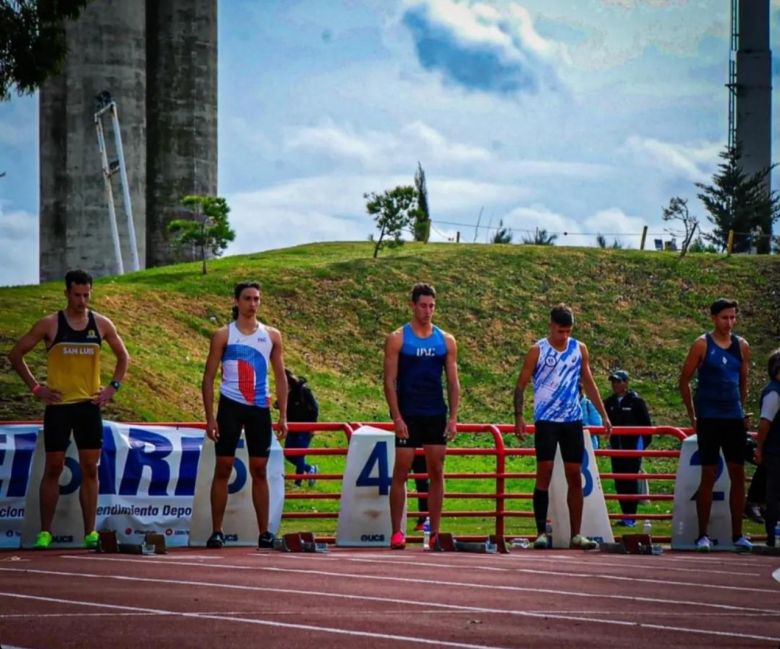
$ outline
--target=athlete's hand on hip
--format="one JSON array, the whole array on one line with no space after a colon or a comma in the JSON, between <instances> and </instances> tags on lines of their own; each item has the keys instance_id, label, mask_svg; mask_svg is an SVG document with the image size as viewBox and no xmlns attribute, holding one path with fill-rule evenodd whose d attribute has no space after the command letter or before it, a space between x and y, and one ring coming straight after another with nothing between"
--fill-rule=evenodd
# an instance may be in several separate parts
<instances>
[{"instance_id":1,"label":"athlete's hand on hip","mask_svg":"<svg viewBox=\"0 0 780 649\"><path fill-rule=\"evenodd\" d=\"M400 439L408 439L409 437L408 429L406 424L402 417L399 416L393 420L394 426L395 436Z\"/></svg>"},{"instance_id":2,"label":"athlete's hand on hip","mask_svg":"<svg viewBox=\"0 0 780 649\"><path fill-rule=\"evenodd\" d=\"M62 393L56 390L51 389L43 385L39 385L39 387L35 389L34 395L48 405L53 405L59 403L62 399Z\"/></svg>"},{"instance_id":3,"label":"athlete's hand on hip","mask_svg":"<svg viewBox=\"0 0 780 649\"><path fill-rule=\"evenodd\" d=\"M524 417L518 417L515 422L515 428L514 433L519 440L522 440L525 436L526 432L525 427Z\"/></svg>"},{"instance_id":4,"label":"athlete's hand on hip","mask_svg":"<svg viewBox=\"0 0 780 649\"><path fill-rule=\"evenodd\" d=\"M457 419L449 419L447 424L446 433L445 432L447 441L453 441L456 435L457 431Z\"/></svg>"},{"instance_id":5,"label":"athlete's hand on hip","mask_svg":"<svg viewBox=\"0 0 780 649\"><path fill-rule=\"evenodd\" d=\"M286 437L288 433L287 421L285 417L279 417L276 432L277 439L282 442Z\"/></svg>"},{"instance_id":6,"label":"athlete's hand on hip","mask_svg":"<svg viewBox=\"0 0 780 649\"><path fill-rule=\"evenodd\" d=\"M216 419L208 419L206 426L206 434L209 439L215 442L219 440L220 435L218 425Z\"/></svg>"},{"instance_id":7,"label":"athlete's hand on hip","mask_svg":"<svg viewBox=\"0 0 780 649\"><path fill-rule=\"evenodd\" d=\"M101 388L96 397L92 402L100 407L104 406L111 401L117 390L110 385Z\"/></svg>"}]
</instances>

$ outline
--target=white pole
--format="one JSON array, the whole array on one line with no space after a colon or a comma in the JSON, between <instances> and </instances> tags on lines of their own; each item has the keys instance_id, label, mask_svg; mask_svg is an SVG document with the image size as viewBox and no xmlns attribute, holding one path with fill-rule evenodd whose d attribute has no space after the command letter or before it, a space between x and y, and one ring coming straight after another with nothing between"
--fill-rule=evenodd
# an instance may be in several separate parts
<instances>
[{"instance_id":1,"label":"white pole","mask_svg":"<svg viewBox=\"0 0 780 649\"><path fill-rule=\"evenodd\" d=\"M138 271L140 267L136 237L127 175L120 131L117 110L115 102L111 102L111 107L115 144L119 166L122 192L124 207L127 219L127 225L130 242L131 262L133 271Z\"/></svg>"},{"instance_id":2,"label":"white pole","mask_svg":"<svg viewBox=\"0 0 780 649\"><path fill-rule=\"evenodd\" d=\"M107 156L102 125L102 111L95 113L95 123L100 154L109 214L109 221L114 250L116 265L116 272L121 275L124 271L116 219L110 176L110 171Z\"/></svg>"}]
</instances>

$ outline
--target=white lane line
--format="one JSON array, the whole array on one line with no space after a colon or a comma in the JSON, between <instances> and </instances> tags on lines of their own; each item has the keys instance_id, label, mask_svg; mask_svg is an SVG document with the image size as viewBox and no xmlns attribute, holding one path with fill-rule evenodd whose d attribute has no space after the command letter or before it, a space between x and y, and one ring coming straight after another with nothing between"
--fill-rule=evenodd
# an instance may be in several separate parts
<instances>
[{"instance_id":1,"label":"white lane line","mask_svg":"<svg viewBox=\"0 0 780 649\"><path fill-rule=\"evenodd\" d=\"M780 568L779 568L772 573L772 577L777 581L780 582Z\"/></svg>"},{"instance_id":2,"label":"white lane line","mask_svg":"<svg viewBox=\"0 0 780 649\"><path fill-rule=\"evenodd\" d=\"M776 594L777 590L773 588L766 589L751 587L711 584L703 584L699 582L673 581L666 579L656 579L633 576L607 575L588 572L570 572L513 567L493 567L474 565L467 566L462 563L448 563L419 561L415 560L413 565L457 570L465 567L476 570L495 572L509 572L553 577L588 578L610 581L653 584L665 587L674 586L692 587L708 589L725 590L753 593L763 593ZM355 562L371 562L386 563L380 560L370 560L353 557L348 560ZM92 557L72 556L67 558L88 560ZM304 554L297 557L309 558ZM264 566L259 569L271 569Z\"/></svg>"},{"instance_id":3,"label":"white lane line","mask_svg":"<svg viewBox=\"0 0 780 649\"><path fill-rule=\"evenodd\" d=\"M163 616L179 616L192 619L204 619L289 629L298 631L317 632L377 639L463 649L502 649L497 645L488 645L456 642L439 639L427 639L418 637L343 629L335 627L288 623L237 617L223 614L186 612L121 605L114 605L96 602L89 602L82 600L70 600L59 598L25 595L14 593L0 592L0 597L38 601L42 602L105 608L116 610ZM178 583L173 580L169 583Z\"/></svg>"},{"instance_id":4,"label":"white lane line","mask_svg":"<svg viewBox=\"0 0 780 649\"><path fill-rule=\"evenodd\" d=\"M408 560L403 561L395 557L388 557L381 555L373 555L369 556L362 555L350 557L338 557L342 560L360 562L380 562L401 565L411 565ZM690 572L701 574L702 568L684 568L668 567L661 565L651 565L645 566L632 566L640 569L644 567L651 569L656 573L660 571L679 572ZM761 577L763 573L753 572L741 572L709 570L705 571L709 575L718 575L748 577ZM476 570L491 571L507 571L513 568L485 566L478 564L471 564L459 563L458 566L465 565ZM421 565L451 569L453 564L447 564L419 561L415 560L414 566ZM600 562L588 562L587 566L601 566L611 568L616 568L615 564ZM548 563L559 564L554 559L533 560L533 563ZM281 555L287 559L289 555ZM515 559L510 557L509 562ZM296 554L295 558L301 556Z\"/></svg>"},{"instance_id":5,"label":"white lane line","mask_svg":"<svg viewBox=\"0 0 780 649\"><path fill-rule=\"evenodd\" d=\"M652 624L623 620L595 618L590 613L586 618L568 614L510 609L502 609L414 600L363 595L342 594L320 591L259 586L252 586L172 579L133 577L122 575L105 575L80 572L76 573L53 571L0 568L0 571L43 574L56 576L100 579L173 585L180 585L257 592L376 602L442 610L483 613L535 618L547 618L619 626L662 628ZM658 599L615 595L597 596L580 592L571 592L532 588L514 587L497 587L486 585L448 582L448 584L464 587L500 589L536 593L542 592L562 596L594 597L691 606L725 610L742 615L746 612L766 614L770 617L777 617L776 609L755 609L738 606ZM761 636L735 632L722 632L712 631L712 635L754 639L764 639L780 642L780 637ZM390 581L414 582L418 584L443 583L427 580L417 580L382 577L375 578ZM705 635L709 630L693 629L687 626L677 628L669 626L664 628ZM366 578L362 575L329 573L333 576L345 576L355 578ZM702 619L697 613L690 616L691 621ZM129 562L145 561L128 559ZM217 566L227 568L235 568L230 566Z\"/></svg>"},{"instance_id":6,"label":"white lane line","mask_svg":"<svg viewBox=\"0 0 780 649\"><path fill-rule=\"evenodd\" d=\"M504 615L509 614L521 617L597 623L619 626L653 629L700 635L780 642L780 637L681 627L617 620L602 620L557 613L523 611L420 602L403 599L348 595L335 595L323 592L295 591L291 589L277 589L229 584L216 584L205 582L97 575L72 573L67 576L107 579L119 579L125 581L152 582L170 585L183 585L249 591L297 593L313 596L368 600L405 605L416 604L433 608ZM439 639L432 640L416 637L357 631L314 625L295 624L234 617L223 614L185 612L92 602L0 592L0 597L104 608L164 616L180 616L188 618L205 619L254 624L282 628L366 637L466 649L498 649L492 645L478 645L455 642L446 642Z\"/></svg>"}]
</instances>

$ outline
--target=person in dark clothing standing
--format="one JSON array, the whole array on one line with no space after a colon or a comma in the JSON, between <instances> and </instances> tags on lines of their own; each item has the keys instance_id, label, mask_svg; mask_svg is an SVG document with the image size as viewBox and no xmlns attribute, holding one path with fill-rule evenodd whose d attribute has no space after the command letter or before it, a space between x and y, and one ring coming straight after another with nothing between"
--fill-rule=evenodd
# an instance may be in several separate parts
<instances>
[{"instance_id":1,"label":"person in dark clothing standing","mask_svg":"<svg viewBox=\"0 0 780 649\"><path fill-rule=\"evenodd\" d=\"M652 424L646 403L635 391L628 389L629 375L625 370L615 370L609 377L613 394L603 402L612 426L651 426ZM610 448L621 450L634 450L648 448L652 440L652 435L624 435L612 434L609 439ZM611 457L612 473L638 473L641 468L642 457ZM633 517L637 513L638 500L620 500L619 505L625 517L617 524L629 527L635 527L635 521ZM634 495L639 494L639 480L619 480L615 479L615 486L617 494Z\"/></svg>"},{"instance_id":2,"label":"person in dark clothing standing","mask_svg":"<svg viewBox=\"0 0 780 649\"><path fill-rule=\"evenodd\" d=\"M767 535L767 547L775 547L777 543L776 530L780 505L780 348L769 355L768 366L769 383L763 388L760 403L761 408L755 457L757 463L766 468L766 496L765 527Z\"/></svg>"},{"instance_id":3,"label":"person in dark clothing standing","mask_svg":"<svg viewBox=\"0 0 780 649\"><path fill-rule=\"evenodd\" d=\"M319 405L305 378L296 375L286 367L285 371L288 385L287 421L313 423L318 420L319 412ZM286 456L287 461L295 467L295 472L300 475L306 474L310 476L306 481L311 488L316 482L315 476L319 470L317 465L307 463L304 455ZM285 449L308 449L314 434L310 431L288 432L285 442ZM300 478L295 480L294 484L299 487L303 484ZM278 408L278 403L274 405Z\"/></svg>"}]
</instances>

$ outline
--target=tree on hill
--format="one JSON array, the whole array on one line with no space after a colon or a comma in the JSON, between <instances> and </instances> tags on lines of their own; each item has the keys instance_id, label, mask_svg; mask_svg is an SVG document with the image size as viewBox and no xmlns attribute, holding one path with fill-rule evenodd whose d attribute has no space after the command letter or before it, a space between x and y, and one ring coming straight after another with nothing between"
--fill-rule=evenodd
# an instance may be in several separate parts
<instances>
[{"instance_id":1,"label":"tree on hill","mask_svg":"<svg viewBox=\"0 0 780 649\"><path fill-rule=\"evenodd\" d=\"M418 192L413 186L398 186L381 194L372 193L363 195L367 200L366 208L368 213L373 216L379 231L378 237L371 239L375 242L373 258L376 258L383 247L395 247L403 245L402 234L405 229L412 229L414 224L418 207Z\"/></svg>"},{"instance_id":2,"label":"tree on hill","mask_svg":"<svg viewBox=\"0 0 780 649\"><path fill-rule=\"evenodd\" d=\"M415 187L417 192L418 202L418 207L415 215L414 232L414 241L422 241L427 243L430 233L430 213L428 204L427 189L425 173L420 163L418 161L418 168L415 177Z\"/></svg>"},{"instance_id":3,"label":"tree on hill","mask_svg":"<svg viewBox=\"0 0 780 649\"><path fill-rule=\"evenodd\" d=\"M227 246L229 242L235 240L235 233L230 227L228 220L228 214L230 210L224 198L205 195L189 195L181 198L181 205L190 210L193 215L191 219L174 219L168 225L168 229L174 236L179 245L190 244L199 250L202 261L202 273L207 274L206 260L209 255L216 257L220 256Z\"/></svg>"},{"instance_id":4,"label":"tree on hill","mask_svg":"<svg viewBox=\"0 0 780 649\"><path fill-rule=\"evenodd\" d=\"M698 217L689 212L687 199L683 199L679 197L671 198L668 206L663 209L662 219L667 222L676 220L682 223L684 230L683 240L680 249L680 256L683 257L689 249L699 225ZM667 229L667 232L674 233Z\"/></svg>"},{"instance_id":5,"label":"tree on hill","mask_svg":"<svg viewBox=\"0 0 780 649\"><path fill-rule=\"evenodd\" d=\"M503 222L502 218L499 222L499 226L492 238L491 242L495 244L508 244L512 242L513 235L511 229L503 227Z\"/></svg>"},{"instance_id":6,"label":"tree on hill","mask_svg":"<svg viewBox=\"0 0 780 649\"><path fill-rule=\"evenodd\" d=\"M0 101L9 100L11 87L15 87L19 94L32 94L48 77L60 72L67 52L65 22L76 19L90 0L7 0L0 3Z\"/></svg>"},{"instance_id":7,"label":"tree on hill","mask_svg":"<svg viewBox=\"0 0 780 649\"><path fill-rule=\"evenodd\" d=\"M724 160L713 177L712 184L696 183L701 192L697 195L709 213L707 218L715 227L711 235L705 236L725 250L728 244L729 231L734 230L733 252L749 252L753 245L759 254L769 253L773 224L780 216L780 198L776 192L768 192L767 187L768 178L774 165L749 176L744 172L740 163L741 152L739 147L727 146L725 150L718 155Z\"/></svg>"},{"instance_id":8,"label":"tree on hill","mask_svg":"<svg viewBox=\"0 0 780 649\"><path fill-rule=\"evenodd\" d=\"M533 235L523 237L522 243L528 245L554 245L555 240L558 238L558 235L553 233L548 233L546 229L537 227Z\"/></svg>"}]
</instances>

